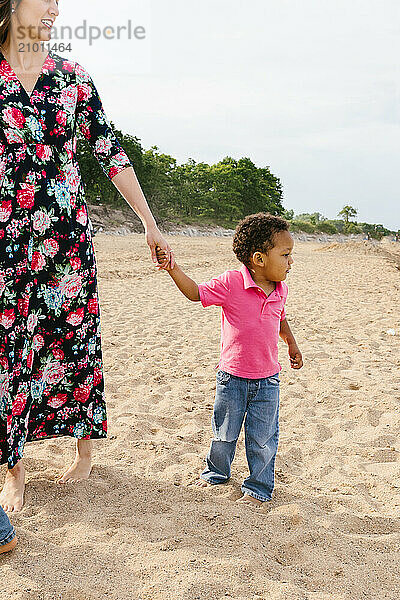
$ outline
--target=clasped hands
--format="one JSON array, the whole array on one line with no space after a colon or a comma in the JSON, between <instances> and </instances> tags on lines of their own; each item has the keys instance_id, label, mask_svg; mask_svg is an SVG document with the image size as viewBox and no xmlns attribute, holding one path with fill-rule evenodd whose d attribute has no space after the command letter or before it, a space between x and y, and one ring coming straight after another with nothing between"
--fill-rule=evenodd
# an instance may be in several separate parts
<instances>
[{"instance_id":1,"label":"clasped hands","mask_svg":"<svg viewBox=\"0 0 400 600\"><path fill-rule=\"evenodd\" d=\"M146 232L145 237L147 243L150 249L153 263L159 270L164 269L172 269L175 264L174 254L172 249L157 228Z\"/></svg>"}]
</instances>

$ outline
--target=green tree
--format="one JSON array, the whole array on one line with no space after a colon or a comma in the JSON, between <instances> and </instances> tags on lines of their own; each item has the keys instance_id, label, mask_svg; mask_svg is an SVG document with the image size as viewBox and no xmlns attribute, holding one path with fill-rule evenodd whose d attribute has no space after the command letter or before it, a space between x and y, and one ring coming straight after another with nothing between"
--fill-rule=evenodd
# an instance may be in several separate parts
<instances>
[{"instance_id":1,"label":"green tree","mask_svg":"<svg viewBox=\"0 0 400 600\"><path fill-rule=\"evenodd\" d=\"M308 222L316 226L319 223L326 220L326 219L322 214L318 212L313 212L315 213L303 213L295 216L296 220L303 222Z\"/></svg>"},{"instance_id":2,"label":"green tree","mask_svg":"<svg viewBox=\"0 0 400 600\"><path fill-rule=\"evenodd\" d=\"M283 194L281 184L278 178L271 173L269 167L259 168L247 157L236 160L231 157L226 157L211 168L213 179L212 195L210 196L211 208L217 217L226 216L232 223L249 214L260 212L269 212L273 214L283 214L282 198Z\"/></svg>"},{"instance_id":3,"label":"green tree","mask_svg":"<svg viewBox=\"0 0 400 600\"><path fill-rule=\"evenodd\" d=\"M213 179L210 166L205 163L196 163L193 159L189 159L187 163L177 166L172 173L174 213L179 215L184 218L188 218L192 219L197 217L201 219L208 216L212 216L209 210L210 202L210 198L213 192Z\"/></svg>"},{"instance_id":4,"label":"green tree","mask_svg":"<svg viewBox=\"0 0 400 600\"><path fill-rule=\"evenodd\" d=\"M282 214L282 217L287 220L289 221L293 220L294 216L294 210L292 209L288 210L284 210Z\"/></svg>"},{"instance_id":5,"label":"green tree","mask_svg":"<svg viewBox=\"0 0 400 600\"><path fill-rule=\"evenodd\" d=\"M284 213L282 202L283 192L280 180L272 174L269 167L257 167L247 156L236 160L229 156L215 164L197 163L191 158L185 164L178 165L174 157L161 152L156 145L145 151L139 139L133 136L124 134L111 124L114 133L132 162L139 181L151 208L158 220L168 219L207 220L213 223L232 226L241 218L251 213L264 212L280 215ZM117 207L126 206L126 202L113 184L104 174L96 159L90 146L84 138L79 137L77 150L79 163L86 190L87 201L94 203L99 202Z\"/></svg>"},{"instance_id":6,"label":"green tree","mask_svg":"<svg viewBox=\"0 0 400 600\"><path fill-rule=\"evenodd\" d=\"M342 208L342 209L338 214L338 216L340 216L344 217L344 219L347 226L350 218L358 216L357 215L357 210L349 205L347 205Z\"/></svg>"},{"instance_id":7,"label":"green tree","mask_svg":"<svg viewBox=\"0 0 400 600\"><path fill-rule=\"evenodd\" d=\"M139 180L153 213L157 219L161 219L175 213L174 197L173 190L173 176L176 165L176 159L166 154L160 153L157 146L153 146L148 150L143 153L143 165L142 176Z\"/></svg>"}]
</instances>

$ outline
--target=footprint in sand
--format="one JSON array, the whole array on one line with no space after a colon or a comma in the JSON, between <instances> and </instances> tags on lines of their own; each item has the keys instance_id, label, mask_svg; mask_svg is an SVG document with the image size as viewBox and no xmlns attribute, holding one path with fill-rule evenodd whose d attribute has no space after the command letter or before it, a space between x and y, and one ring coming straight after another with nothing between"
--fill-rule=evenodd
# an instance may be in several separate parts
<instances>
[{"instance_id":1,"label":"footprint in sand","mask_svg":"<svg viewBox=\"0 0 400 600\"><path fill-rule=\"evenodd\" d=\"M375 452L372 457L373 461L377 463L395 463L399 461L400 452L396 451L394 447L385 449L381 449Z\"/></svg>"},{"instance_id":2,"label":"footprint in sand","mask_svg":"<svg viewBox=\"0 0 400 600\"><path fill-rule=\"evenodd\" d=\"M377 448L385 448L394 446L397 441L397 437L393 435L383 435L385 436L380 436L371 442L371 445Z\"/></svg>"},{"instance_id":3,"label":"footprint in sand","mask_svg":"<svg viewBox=\"0 0 400 600\"><path fill-rule=\"evenodd\" d=\"M347 534L366 535L386 535L400 532L400 524L397 519L386 518L382 517L373 517L367 516L362 518L354 515L346 517L346 515L342 514L335 524L337 528Z\"/></svg>"},{"instance_id":4,"label":"footprint in sand","mask_svg":"<svg viewBox=\"0 0 400 600\"><path fill-rule=\"evenodd\" d=\"M162 397L159 395L162 394L164 394L170 391L171 391L172 387L168 385L162 385L164 386L159 386L158 389L160 393L160 394L156 394L158 397Z\"/></svg>"},{"instance_id":5,"label":"footprint in sand","mask_svg":"<svg viewBox=\"0 0 400 600\"><path fill-rule=\"evenodd\" d=\"M370 426L376 427L379 426L381 417L383 413L383 411L381 411L373 409L368 409L367 416L367 420Z\"/></svg>"},{"instance_id":6,"label":"footprint in sand","mask_svg":"<svg viewBox=\"0 0 400 600\"><path fill-rule=\"evenodd\" d=\"M49 446L48 447L53 454L60 455L64 452L62 450L58 445L54 444L49 444Z\"/></svg>"},{"instance_id":7,"label":"footprint in sand","mask_svg":"<svg viewBox=\"0 0 400 600\"><path fill-rule=\"evenodd\" d=\"M333 434L332 433L331 431L327 426L323 425L318 425L317 429L318 433L318 440L323 442L331 438Z\"/></svg>"}]
</instances>

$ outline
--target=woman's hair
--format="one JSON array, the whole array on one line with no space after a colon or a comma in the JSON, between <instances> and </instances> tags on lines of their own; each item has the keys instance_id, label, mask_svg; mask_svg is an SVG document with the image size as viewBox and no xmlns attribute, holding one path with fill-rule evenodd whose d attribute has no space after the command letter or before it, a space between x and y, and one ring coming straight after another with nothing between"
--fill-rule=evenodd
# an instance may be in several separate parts
<instances>
[{"instance_id":1,"label":"woman's hair","mask_svg":"<svg viewBox=\"0 0 400 600\"><path fill-rule=\"evenodd\" d=\"M289 230L289 223L281 217L272 215L267 213L257 213L246 217L238 223L233 240L233 250L238 260L249 267L251 255L258 251L266 253L274 246L274 235L280 232Z\"/></svg>"},{"instance_id":2,"label":"woman's hair","mask_svg":"<svg viewBox=\"0 0 400 600\"><path fill-rule=\"evenodd\" d=\"M10 27L11 21L11 0L0 0L0 44L3 45L7 39ZM16 7L20 4L22 0L14 0Z\"/></svg>"}]
</instances>

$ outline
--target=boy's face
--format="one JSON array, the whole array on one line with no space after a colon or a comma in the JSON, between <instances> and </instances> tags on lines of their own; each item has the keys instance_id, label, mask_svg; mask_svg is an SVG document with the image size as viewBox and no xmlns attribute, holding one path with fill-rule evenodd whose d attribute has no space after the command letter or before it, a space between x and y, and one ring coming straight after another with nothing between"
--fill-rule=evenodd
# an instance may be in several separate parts
<instances>
[{"instance_id":1,"label":"boy's face","mask_svg":"<svg viewBox=\"0 0 400 600\"><path fill-rule=\"evenodd\" d=\"M267 252L269 253L255 252L252 257L253 267L257 269L258 273L264 277L269 281L281 281L285 280L293 262L293 259L291 254L294 246L294 241L289 231L281 231L273 237L274 247Z\"/></svg>"}]
</instances>

